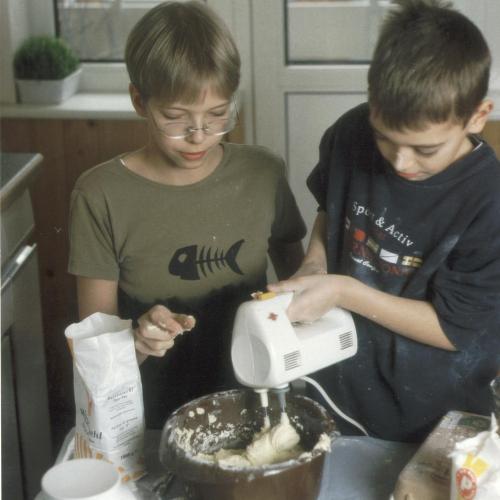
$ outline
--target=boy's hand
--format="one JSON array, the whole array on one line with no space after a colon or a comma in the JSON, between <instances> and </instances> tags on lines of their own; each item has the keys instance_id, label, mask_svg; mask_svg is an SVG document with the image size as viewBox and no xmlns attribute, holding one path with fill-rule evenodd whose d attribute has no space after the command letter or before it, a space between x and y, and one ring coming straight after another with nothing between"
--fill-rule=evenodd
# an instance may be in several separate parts
<instances>
[{"instance_id":1,"label":"boy's hand","mask_svg":"<svg viewBox=\"0 0 500 500\"><path fill-rule=\"evenodd\" d=\"M135 340L135 347L138 354L138 359L140 363L149 355L160 357L164 356L167 351L173 347L175 337L193 328L196 322L194 317L182 314L177 314L172 312L167 308L161 305L156 305L138 319L138 326L134 332Z\"/></svg>"},{"instance_id":2,"label":"boy's hand","mask_svg":"<svg viewBox=\"0 0 500 500\"><path fill-rule=\"evenodd\" d=\"M317 275L302 276L274 284L268 284L268 290L275 292L294 292L294 297L287 311L289 319L293 322L311 322L321 317L329 310L338 305L341 299L342 289L346 276L323 274L315 274Z\"/></svg>"}]
</instances>

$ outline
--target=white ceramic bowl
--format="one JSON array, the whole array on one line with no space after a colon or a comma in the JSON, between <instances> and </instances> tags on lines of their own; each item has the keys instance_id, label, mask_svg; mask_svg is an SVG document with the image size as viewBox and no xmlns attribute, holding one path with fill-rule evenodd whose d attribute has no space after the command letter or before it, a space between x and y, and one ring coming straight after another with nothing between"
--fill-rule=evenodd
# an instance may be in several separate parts
<instances>
[{"instance_id":1,"label":"white ceramic bowl","mask_svg":"<svg viewBox=\"0 0 500 500\"><path fill-rule=\"evenodd\" d=\"M102 460L84 458L65 461L49 469L42 478L42 499L47 500L132 500L136 497L129 488L121 483L119 474L114 465Z\"/></svg>"}]
</instances>

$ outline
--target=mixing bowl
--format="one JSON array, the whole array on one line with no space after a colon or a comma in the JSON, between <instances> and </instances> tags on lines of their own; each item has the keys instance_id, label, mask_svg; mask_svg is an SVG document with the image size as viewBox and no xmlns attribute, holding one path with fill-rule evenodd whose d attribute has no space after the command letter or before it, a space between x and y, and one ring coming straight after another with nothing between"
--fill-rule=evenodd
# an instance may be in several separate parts
<instances>
[{"instance_id":1,"label":"mixing bowl","mask_svg":"<svg viewBox=\"0 0 500 500\"><path fill-rule=\"evenodd\" d=\"M326 448L314 448L323 433L330 441L338 435L334 422L323 407L308 397L287 393L287 413L292 424L300 435L300 443L305 452L301 457L276 464L253 467L223 467L196 457L197 453L210 454L222 448L245 448L251 441L255 433L261 429L264 418L258 394L251 390L233 390L213 394L199 398L181 407L173 413L164 425L160 446L160 461L167 470L176 474L183 483L186 497L193 500L314 500L319 495ZM271 396L269 412L272 426L279 422L280 412L277 398Z\"/></svg>"}]
</instances>

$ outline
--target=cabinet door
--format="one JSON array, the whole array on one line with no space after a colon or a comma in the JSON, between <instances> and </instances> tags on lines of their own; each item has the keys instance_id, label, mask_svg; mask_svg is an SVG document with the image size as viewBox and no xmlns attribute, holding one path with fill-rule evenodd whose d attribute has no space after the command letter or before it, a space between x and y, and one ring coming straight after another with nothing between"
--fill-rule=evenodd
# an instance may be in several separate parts
<instances>
[{"instance_id":1,"label":"cabinet door","mask_svg":"<svg viewBox=\"0 0 500 500\"><path fill-rule=\"evenodd\" d=\"M46 370L40 302L36 245L25 245L13 257L14 266L7 265L2 277L2 310L7 305L11 324L9 328L12 353L12 365L11 372L15 389L15 401L17 429L14 435L19 443L22 464L23 486L28 499L34 498L40 489L40 483L43 473L52 465L52 448L48 406ZM21 498L9 494L3 498L14 499ZM11 301L4 302L5 297L11 297ZM4 353L2 344L2 359ZM4 407L2 402L2 412Z\"/></svg>"},{"instance_id":2,"label":"cabinet door","mask_svg":"<svg viewBox=\"0 0 500 500\"><path fill-rule=\"evenodd\" d=\"M327 127L331 125L334 120L348 110L365 100L365 95L361 93L357 94L314 93L316 92L298 93L292 92L287 94L285 102L286 110L289 121L286 128L287 140L286 154L289 171L289 182L309 231L317 214L317 202L306 187L306 179L318 159L318 153L319 141Z\"/></svg>"},{"instance_id":3,"label":"cabinet door","mask_svg":"<svg viewBox=\"0 0 500 500\"><path fill-rule=\"evenodd\" d=\"M369 56L373 48L378 22L389 3L374 0L356 1L319 1L312 2L291 0L267 2L252 0L252 38L254 47L255 101L255 143L267 146L285 157L289 170L289 180L309 230L315 217L317 204L306 188L305 180L318 158L318 147L323 131L346 110L366 99L366 82Z\"/></svg>"},{"instance_id":4,"label":"cabinet door","mask_svg":"<svg viewBox=\"0 0 500 500\"><path fill-rule=\"evenodd\" d=\"M391 3L386 0L286 0L285 15L286 24L285 33L285 45L287 62L295 64L324 64L363 63L369 62L378 34L378 27L381 19Z\"/></svg>"},{"instance_id":5,"label":"cabinet door","mask_svg":"<svg viewBox=\"0 0 500 500\"><path fill-rule=\"evenodd\" d=\"M20 448L18 439L19 431L17 419L16 402L14 384L10 331L8 330L2 335L1 350L1 426L2 444L1 448L2 470L2 498L20 499L24 498L22 486L23 482L22 475Z\"/></svg>"}]
</instances>

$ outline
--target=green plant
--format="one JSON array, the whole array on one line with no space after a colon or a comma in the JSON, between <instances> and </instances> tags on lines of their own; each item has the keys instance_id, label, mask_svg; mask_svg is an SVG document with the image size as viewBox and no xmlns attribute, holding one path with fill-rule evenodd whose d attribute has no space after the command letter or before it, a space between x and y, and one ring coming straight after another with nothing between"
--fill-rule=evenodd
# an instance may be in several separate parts
<instances>
[{"instance_id":1,"label":"green plant","mask_svg":"<svg viewBox=\"0 0 500 500\"><path fill-rule=\"evenodd\" d=\"M76 70L79 65L79 60L68 46L62 39L50 36L33 36L24 41L14 54L14 72L17 79L55 80L64 78Z\"/></svg>"}]
</instances>

